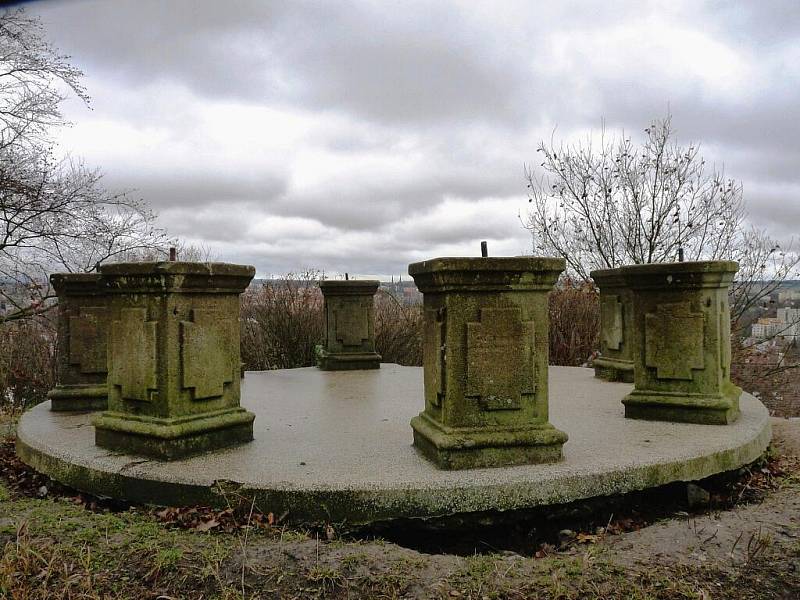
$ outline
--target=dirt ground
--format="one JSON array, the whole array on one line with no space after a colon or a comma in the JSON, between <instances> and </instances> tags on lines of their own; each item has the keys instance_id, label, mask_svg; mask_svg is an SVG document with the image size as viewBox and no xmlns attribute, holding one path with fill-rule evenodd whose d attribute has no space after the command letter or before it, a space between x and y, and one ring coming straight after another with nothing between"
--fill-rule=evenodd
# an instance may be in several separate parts
<instances>
[{"instance_id":1,"label":"dirt ground","mask_svg":"<svg viewBox=\"0 0 800 600\"><path fill-rule=\"evenodd\" d=\"M740 507L735 510L696 516L688 515L683 519L675 519L607 539L606 546L613 553L615 561L627 565L654 560L699 566L709 564L725 568L746 564L754 554L766 551L772 546L780 547L800 544L800 495L796 486L789 485L771 493L759 504ZM800 420L773 419L774 444L777 452L786 457L800 458Z\"/></svg>"}]
</instances>

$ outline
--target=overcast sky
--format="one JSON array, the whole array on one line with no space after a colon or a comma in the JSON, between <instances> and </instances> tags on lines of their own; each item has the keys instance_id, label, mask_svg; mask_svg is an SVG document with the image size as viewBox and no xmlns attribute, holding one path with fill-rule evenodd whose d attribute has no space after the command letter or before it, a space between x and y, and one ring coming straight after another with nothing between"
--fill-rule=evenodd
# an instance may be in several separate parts
<instances>
[{"instance_id":1,"label":"overcast sky","mask_svg":"<svg viewBox=\"0 0 800 600\"><path fill-rule=\"evenodd\" d=\"M523 165L534 161L537 142L544 137L571 138L599 128L600 123L638 135L651 120L670 111L681 142L701 142L705 159L724 165L728 175L742 180L751 220L785 241L800 231L800 1L726 1L480 2L299 1L49 0L26 5L29 12L40 15L53 42L85 72L93 110L71 100L64 110L75 126L59 134L61 147L103 169L109 188L133 189L159 212L161 223L173 234L210 247L219 260L254 264L262 276L308 268L384 276L405 273L409 262L437 256L479 254L479 240L488 240L491 255L529 253L529 238L518 217L528 209Z\"/></svg>"}]
</instances>

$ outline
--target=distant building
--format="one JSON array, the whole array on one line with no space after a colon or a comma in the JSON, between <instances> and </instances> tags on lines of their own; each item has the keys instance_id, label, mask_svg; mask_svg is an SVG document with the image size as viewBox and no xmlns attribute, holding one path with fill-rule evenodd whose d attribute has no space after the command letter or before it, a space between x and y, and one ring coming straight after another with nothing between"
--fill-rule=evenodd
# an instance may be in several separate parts
<instances>
[{"instance_id":1,"label":"distant building","mask_svg":"<svg viewBox=\"0 0 800 600\"><path fill-rule=\"evenodd\" d=\"M765 318L759 318L752 326L752 337L763 340L764 339L776 337L781 327L781 322L776 318L771 318L767 317Z\"/></svg>"},{"instance_id":2,"label":"distant building","mask_svg":"<svg viewBox=\"0 0 800 600\"><path fill-rule=\"evenodd\" d=\"M781 303L797 301L800 301L800 290L786 290L778 292L778 302Z\"/></svg>"},{"instance_id":3,"label":"distant building","mask_svg":"<svg viewBox=\"0 0 800 600\"><path fill-rule=\"evenodd\" d=\"M390 293L397 299L404 304L409 305L420 304L422 301L422 295L412 280L405 280L400 279L397 281L385 282L381 282L380 288Z\"/></svg>"},{"instance_id":4,"label":"distant building","mask_svg":"<svg viewBox=\"0 0 800 600\"><path fill-rule=\"evenodd\" d=\"M800 309L785 307L783 308L778 308L776 312L776 317L772 318L761 318L752 325L752 337L762 340L774 338L779 338L788 342L795 342L800 334Z\"/></svg>"},{"instance_id":5,"label":"distant building","mask_svg":"<svg viewBox=\"0 0 800 600\"><path fill-rule=\"evenodd\" d=\"M800 308L795 308L786 307L782 308L778 308L776 318L783 323L795 324L800 322Z\"/></svg>"}]
</instances>

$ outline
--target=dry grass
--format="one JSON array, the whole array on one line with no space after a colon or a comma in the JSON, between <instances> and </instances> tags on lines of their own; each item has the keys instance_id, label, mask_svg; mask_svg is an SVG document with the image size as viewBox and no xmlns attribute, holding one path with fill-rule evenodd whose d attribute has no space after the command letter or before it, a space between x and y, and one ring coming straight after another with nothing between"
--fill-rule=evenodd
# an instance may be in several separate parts
<instances>
[{"instance_id":1,"label":"dry grass","mask_svg":"<svg viewBox=\"0 0 800 600\"><path fill-rule=\"evenodd\" d=\"M633 568L620 567L600 545L565 554L557 553L538 559L499 555L464 557L445 555L422 555L380 542L326 542L298 535L286 539L253 534L248 539L240 535L197 533L167 529L140 514L99 514L49 500L5 501L0 509L0 597L26 600L57 598L68 600L135 599L364 598L512 599L547 598L600 600L609 598L654 599L761 599L797 596L800 582L792 564L799 558L798 547L765 548L745 566L721 570L715 566L695 568L656 559Z\"/></svg>"},{"instance_id":2,"label":"dry grass","mask_svg":"<svg viewBox=\"0 0 800 600\"><path fill-rule=\"evenodd\" d=\"M192 598L208 597L206 590L222 591L224 587L218 580L217 544L207 542L204 549L201 537L168 531L144 518L131 515L91 514L82 509L46 500L12 502L2 511L8 518L10 509L22 509L21 513L4 520L13 522L16 531L8 533L0 529L0 597L27 600L55 598L95 600L119 598L187 597L182 590L192 590Z\"/></svg>"}]
</instances>

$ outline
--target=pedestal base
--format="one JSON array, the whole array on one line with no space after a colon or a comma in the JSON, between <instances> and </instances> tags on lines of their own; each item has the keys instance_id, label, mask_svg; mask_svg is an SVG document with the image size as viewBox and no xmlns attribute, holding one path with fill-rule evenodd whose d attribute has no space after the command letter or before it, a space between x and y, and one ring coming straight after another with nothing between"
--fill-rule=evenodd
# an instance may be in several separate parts
<instances>
[{"instance_id":1,"label":"pedestal base","mask_svg":"<svg viewBox=\"0 0 800 600\"><path fill-rule=\"evenodd\" d=\"M380 368L381 356L375 352L363 353L329 353L322 349L318 349L317 354L317 366L323 370L355 370L376 369Z\"/></svg>"},{"instance_id":2,"label":"pedestal base","mask_svg":"<svg viewBox=\"0 0 800 600\"><path fill-rule=\"evenodd\" d=\"M431 419L426 414L422 413L411 420L414 438L414 444L420 452L440 469L450 470L546 463L556 462L562 459L562 446L568 439L567 435L549 424L524 427L466 428L445 428Z\"/></svg>"},{"instance_id":3,"label":"pedestal base","mask_svg":"<svg viewBox=\"0 0 800 600\"><path fill-rule=\"evenodd\" d=\"M253 414L241 408L179 419L159 419L151 417L126 415L110 412L103 413L94 419L96 445L114 451L165 460L171 460L248 442L253 440Z\"/></svg>"},{"instance_id":4,"label":"pedestal base","mask_svg":"<svg viewBox=\"0 0 800 600\"><path fill-rule=\"evenodd\" d=\"M622 400L626 418L659 421L666 421L686 423L726 425L734 422L739 416L739 398L743 390L732 384L723 396L692 395L651 391L633 391Z\"/></svg>"},{"instance_id":5,"label":"pedestal base","mask_svg":"<svg viewBox=\"0 0 800 600\"><path fill-rule=\"evenodd\" d=\"M595 377L608 381L632 383L634 380L634 365L632 361L617 360L609 358L596 358L593 362Z\"/></svg>"},{"instance_id":6,"label":"pedestal base","mask_svg":"<svg viewBox=\"0 0 800 600\"><path fill-rule=\"evenodd\" d=\"M106 385L73 384L75 385L58 385L48 392L47 396L51 402L51 411L91 411L106 410L108 403L108 391Z\"/></svg>"}]
</instances>

